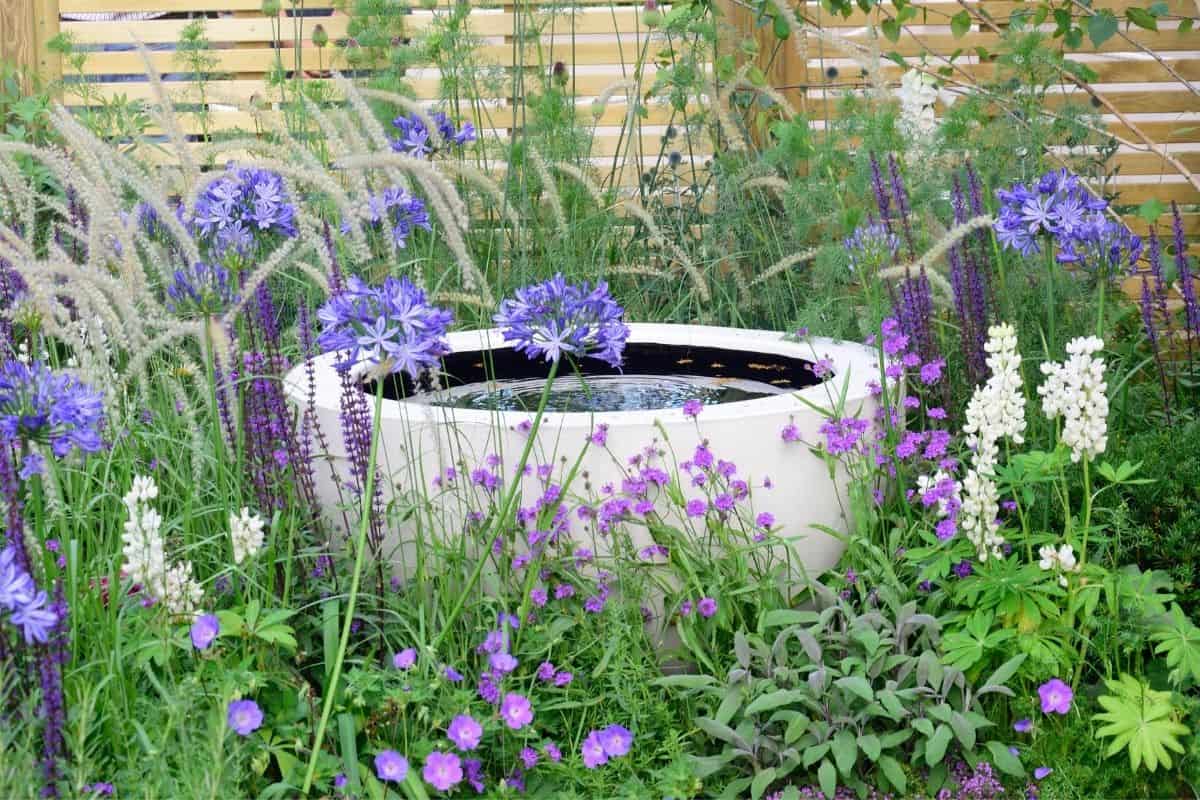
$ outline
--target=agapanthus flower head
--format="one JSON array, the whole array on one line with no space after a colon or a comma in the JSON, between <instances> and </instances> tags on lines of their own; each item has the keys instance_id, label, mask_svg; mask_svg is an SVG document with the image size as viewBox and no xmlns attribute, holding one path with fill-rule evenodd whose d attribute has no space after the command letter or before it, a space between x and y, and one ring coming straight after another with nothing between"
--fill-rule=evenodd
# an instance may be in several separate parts
<instances>
[{"instance_id":1,"label":"agapanthus flower head","mask_svg":"<svg viewBox=\"0 0 1200 800\"><path fill-rule=\"evenodd\" d=\"M1040 248L1037 237L1044 234L1053 237L1062 249L1069 251L1096 230L1097 219L1107 207L1107 202L1091 193L1076 176L1064 168L1046 173L1033 185L1015 184L1007 189L996 191L1001 204L994 227L1001 245L1027 255L1039 252Z\"/></svg>"},{"instance_id":2,"label":"agapanthus flower head","mask_svg":"<svg viewBox=\"0 0 1200 800\"><path fill-rule=\"evenodd\" d=\"M167 297L166 308L173 313L183 315L213 316L221 314L238 302L239 296L228 270L218 264L210 264L198 261L186 268L176 270L166 290Z\"/></svg>"},{"instance_id":3,"label":"agapanthus flower head","mask_svg":"<svg viewBox=\"0 0 1200 800\"><path fill-rule=\"evenodd\" d=\"M232 701L228 706L227 721L229 726L240 736L247 736L262 726L263 718L263 713L256 702L248 699Z\"/></svg>"},{"instance_id":4,"label":"agapanthus flower head","mask_svg":"<svg viewBox=\"0 0 1200 800\"><path fill-rule=\"evenodd\" d=\"M425 202L400 186L392 186L377 195L371 196L368 200L365 216L372 227L389 229L393 245L399 249L405 248L414 229L418 227L430 232L432 228ZM343 229L348 229L349 222L343 224Z\"/></svg>"},{"instance_id":5,"label":"agapanthus flower head","mask_svg":"<svg viewBox=\"0 0 1200 800\"><path fill-rule=\"evenodd\" d=\"M900 239L881 222L873 220L856 228L852 234L843 240L843 245L848 253L850 270L868 276L893 262L899 253Z\"/></svg>"},{"instance_id":6,"label":"agapanthus flower head","mask_svg":"<svg viewBox=\"0 0 1200 800\"><path fill-rule=\"evenodd\" d=\"M210 183L197 199L192 217L192 225L198 236L216 258L223 257L231 252L243 257L254 255L256 244L271 238L288 238L297 236L296 212L281 176L269 170L254 168L240 168L230 164L223 176Z\"/></svg>"},{"instance_id":7,"label":"agapanthus flower head","mask_svg":"<svg viewBox=\"0 0 1200 800\"><path fill-rule=\"evenodd\" d=\"M60 458L77 449L85 453L97 452L102 446L100 434L104 419L101 394L70 375L53 372L41 361L28 365L11 359L0 366L0 438L9 442L21 440L49 444L54 455Z\"/></svg>"},{"instance_id":8,"label":"agapanthus flower head","mask_svg":"<svg viewBox=\"0 0 1200 800\"><path fill-rule=\"evenodd\" d=\"M431 155L436 149L436 143L432 138L424 120L415 114L397 116L392 123L398 132L398 136L390 141L393 151L405 153L415 158L423 158ZM457 128L445 113L438 111L428 115L437 128L443 143L447 144L462 145L476 140L477 136L473 123L467 121Z\"/></svg>"},{"instance_id":9,"label":"agapanthus flower head","mask_svg":"<svg viewBox=\"0 0 1200 800\"><path fill-rule=\"evenodd\" d=\"M345 289L330 298L317 314L324 328L317 341L325 352L336 351L345 355L334 364L340 371L348 370L363 362L388 372L406 372L416 380L424 370L436 367L441 357L451 351L443 337L453 318L452 314L427 302L425 292L412 284L407 277L389 277L378 287L370 287L353 275L347 279Z\"/></svg>"},{"instance_id":10,"label":"agapanthus flower head","mask_svg":"<svg viewBox=\"0 0 1200 800\"><path fill-rule=\"evenodd\" d=\"M612 298L604 281L599 281L593 289L587 283L569 284L560 273L553 278L518 289L513 297L502 301L493 321L502 329L504 340L515 342L515 350L526 354L529 358L556 362L565 354L580 358L590 356L600 359L615 368L620 368L629 328L621 321L625 310Z\"/></svg>"}]
</instances>

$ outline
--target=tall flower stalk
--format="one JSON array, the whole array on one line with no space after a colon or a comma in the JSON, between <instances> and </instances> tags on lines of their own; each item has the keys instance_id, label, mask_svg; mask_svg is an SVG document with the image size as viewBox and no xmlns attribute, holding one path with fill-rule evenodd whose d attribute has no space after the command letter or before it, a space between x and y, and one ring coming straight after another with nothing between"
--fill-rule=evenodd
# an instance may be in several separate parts
<instances>
[{"instance_id":1,"label":"tall flower stalk","mask_svg":"<svg viewBox=\"0 0 1200 800\"><path fill-rule=\"evenodd\" d=\"M317 314L324 327L318 341L324 351L340 353L337 368L346 373L365 366L365 376L374 378L376 385L369 453L355 541L355 559L338 648L331 670L322 709L303 783L302 794L307 795L311 787L329 719L336 696L349 641L364 568L368 533L372 521L383 394L387 376L404 371L415 381L450 350L443 337L453 318L451 313L428 304L425 294L406 278L389 278L378 288L369 287L356 277L350 277L344 290L330 298Z\"/></svg>"}]
</instances>

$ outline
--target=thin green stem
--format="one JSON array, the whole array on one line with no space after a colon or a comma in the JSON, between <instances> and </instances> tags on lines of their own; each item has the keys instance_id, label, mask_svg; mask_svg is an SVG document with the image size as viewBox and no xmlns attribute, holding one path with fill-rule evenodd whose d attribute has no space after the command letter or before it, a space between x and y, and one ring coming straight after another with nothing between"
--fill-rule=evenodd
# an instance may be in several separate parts
<instances>
[{"instance_id":1,"label":"thin green stem","mask_svg":"<svg viewBox=\"0 0 1200 800\"><path fill-rule=\"evenodd\" d=\"M486 529L487 533L484 539L485 550L476 563L466 583L458 593L455 603L432 644L432 648L435 652L462 612L469 595L480 579L487 560L486 553L492 539L512 515L514 503L519 495L524 469L532 450L549 398L553 382L557 374L559 362L554 360L551 365L539 402L536 413L510 484L502 501L498 512Z\"/></svg>"},{"instance_id":2,"label":"thin green stem","mask_svg":"<svg viewBox=\"0 0 1200 800\"><path fill-rule=\"evenodd\" d=\"M302 795L307 796L312 785L315 771L332 708L336 698L338 684L348 645L364 565L367 534L370 527L370 518L375 487L375 477L378 452L380 420L383 397L384 379L380 375L377 379L371 441L365 485L361 500L361 517L355 543L355 561L340 640L329 683L326 689L322 712L315 736L302 788Z\"/></svg>"}]
</instances>

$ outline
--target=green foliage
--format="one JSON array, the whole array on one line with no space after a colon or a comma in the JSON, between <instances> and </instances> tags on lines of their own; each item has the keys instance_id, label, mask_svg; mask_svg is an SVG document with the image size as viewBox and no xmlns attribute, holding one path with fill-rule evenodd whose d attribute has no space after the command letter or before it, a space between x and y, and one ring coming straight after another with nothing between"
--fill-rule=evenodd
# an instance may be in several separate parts
<instances>
[{"instance_id":1,"label":"green foliage","mask_svg":"<svg viewBox=\"0 0 1200 800\"><path fill-rule=\"evenodd\" d=\"M735 662L724 685L707 676L663 679L660 683L708 698L714 706L694 723L720 750L697 761L700 776L731 769L744 776L729 779L724 795L760 797L773 786L813 777L828 797L840 782L862 792L868 787L887 787L904 795L910 790L910 773L900 765L913 764L930 769L930 789L935 791L947 780L947 754L955 751L971 762L986 752L1001 770L1020 776L1022 768L1001 743L985 737L992 724L981 711L980 698L991 694L1012 695L1007 684L1025 657L1015 656L975 687L960 669L947 663L935 646L939 626L934 618L918 611L915 602L857 613L845 602L825 597L820 611L781 611L763 614L755 633L738 632L734 644Z\"/></svg>"},{"instance_id":2,"label":"green foliage","mask_svg":"<svg viewBox=\"0 0 1200 800\"><path fill-rule=\"evenodd\" d=\"M1169 769L1172 765L1170 751L1183 754L1184 748L1177 737L1188 734L1188 728L1178 721L1179 713L1171 701L1171 693L1154 690L1134 676L1123 674L1116 680L1106 680L1105 684L1111 694L1099 696L1098 701L1105 711L1095 715L1095 720L1106 724L1097 730L1096 735L1102 738L1113 738L1106 755L1111 756L1123 750L1128 750L1131 767L1135 772L1143 765L1153 773L1160 765Z\"/></svg>"}]
</instances>

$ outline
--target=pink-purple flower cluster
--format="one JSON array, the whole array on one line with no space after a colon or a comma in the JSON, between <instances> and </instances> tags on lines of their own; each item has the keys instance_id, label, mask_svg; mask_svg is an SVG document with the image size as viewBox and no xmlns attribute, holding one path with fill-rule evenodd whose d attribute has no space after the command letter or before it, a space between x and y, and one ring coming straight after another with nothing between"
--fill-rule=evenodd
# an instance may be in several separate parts
<instances>
[{"instance_id":1,"label":"pink-purple flower cluster","mask_svg":"<svg viewBox=\"0 0 1200 800\"><path fill-rule=\"evenodd\" d=\"M599 281L593 289L587 283L569 284L560 273L548 280L518 289L513 297L502 301L493 321L502 329L504 339L515 343L515 350L535 359L557 362L564 354L579 358L591 355L615 368L620 367L629 330L622 320L624 310L611 296L605 281Z\"/></svg>"},{"instance_id":2,"label":"pink-purple flower cluster","mask_svg":"<svg viewBox=\"0 0 1200 800\"><path fill-rule=\"evenodd\" d=\"M440 357L449 353L449 347L443 338L454 317L449 311L435 307L428 302L424 291L415 287L408 278L387 277L381 286L372 288L353 275L347 279L345 289L332 296L317 313L323 328L318 340L323 351L343 354L336 364L339 370L346 371L363 362L386 368L390 372L407 372L415 381L424 370L437 366Z\"/></svg>"}]
</instances>

